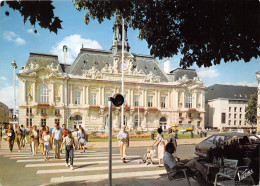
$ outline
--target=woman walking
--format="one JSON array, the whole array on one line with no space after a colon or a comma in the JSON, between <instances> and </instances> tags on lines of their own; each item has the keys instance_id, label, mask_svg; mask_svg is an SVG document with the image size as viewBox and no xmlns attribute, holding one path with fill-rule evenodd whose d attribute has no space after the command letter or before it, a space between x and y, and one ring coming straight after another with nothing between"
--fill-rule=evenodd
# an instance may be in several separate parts
<instances>
[{"instance_id":1,"label":"woman walking","mask_svg":"<svg viewBox=\"0 0 260 186\"><path fill-rule=\"evenodd\" d=\"M62 142L61 148L62 150L63 145L64 143L65 144L65 148L66 160L66 167L69 167L69 165L71 170L74 170L73 166L73 162L74 154L73 145L75 145L74 142L74 138L72 136L71 132L69 131L68 130L67 135L63 140L63 143ZM70 158L70 166L69 164L68 160Z\"/></svg>"},{"instance_id":2,"label":"woman walking","mask_svg":"<svg viewBox=\"0 0 260 186\"><path fill-rule=\"evenodd\" d=\"M173 143L174 147L174 151L173 155L176 160L177 158L177 161L180 161L180 158L178 158L176 153L177 147L177 142L175 136L175 134L173 134L172 128L169 128L168 131L168 135L169 133L167 141L169 143Z\"/></svg>"},{"instance_id":3,"label":"woman walking","mask_svg":"<svg viewBox=\"0 0 260 186\"><path fill-rule=\"evenodd\" d=\"M81 154L83 149L84 151L85 152L86 139L84 138L86 138L86 134L83 128L81 127L80 126L79 137L79 143L81 152Z\"/></svg>"},{"instance_id":4,"label":"woman walking","mask_svg":"<svg viewBox=\"0 0 260 186\"><path fill-rule=\"evenodd\" d=\"M44 156L44 147L43 134L44 130L45 132L45 127L43 126L42 125L39 131L39 141L40 147L40 151Z\"/></svg>"},{"instance_id":5,"label":"woman walking","mask_svg":"<svg viewBox=\"0 0 260 186\"><path fill-rule=\"evenodd\" d=\"M7 134L7 139L9 147L9 152L12 152L14 143L15 135L12 125L9 125L9 127L5 132L6 136Z\"/></svg>"},{"instance_id":6,"label":"woman walking","mask_svg":"<svg viewBox=\"0 0 260 186\"><path fill-rule=\"evenodd\" d=\"M160 128L158 128L158 134L156 138L156 139L152 145L152 146L157 143L158 151L159 167L160 167L164 166L162 164L163 158L165 151L165 145L164 138L162 134L162 129Z\"/></svg>"},{"instance_id":7,"label":"woman walking","mask_svg":"<svg viewBox=\"0 0 260 186\"><path fill-rule=\"evenodd\" d=\"M17 127L16 133L16 137L18 148L18 152L20 152L23 144L23 134L24 136L22 129L21 131L19 124Z\"/></svg>"},{"instance_id":8,"label":"woman walking","mask_svg":"<svg viewBox=\"0 0 260 186\"><path fill-rule=\"evenodd\" d=\"M72 132L72 137L74 138L75 148L75 152L77 150L78 146L78 134L79 136L77 128L75 128L73 134Z\"/></svg>"},{"instance_id":9,"label":"woman walking","mask_svg":"<svg viewBox=\"0 0 260 186\"><path fill-rule=\"evenodd\" d=\"M45 161L48 160L49 160L49 156L48 155L50 148L50 133L49 135L47 131L44 131L43 134L43 138L42 136L44 147L44 151Z\"/></svg>"},{"instance_id":10,"label":"woman walking","mask_svg":"<svg viewBox=\"0 0 260 186\"><path fill-rule=\"evenodd\" d=\"M33 155L37 155L39 143L39 131L37 129L36 125L34 125L30 134L32 143L32 149Z\"/></svg>"}]
</instances>

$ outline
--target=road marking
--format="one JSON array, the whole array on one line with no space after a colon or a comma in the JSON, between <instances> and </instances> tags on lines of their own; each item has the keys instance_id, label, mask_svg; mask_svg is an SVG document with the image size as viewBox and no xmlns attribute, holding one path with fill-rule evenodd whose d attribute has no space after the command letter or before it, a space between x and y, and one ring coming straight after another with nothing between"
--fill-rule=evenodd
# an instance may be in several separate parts
<instances>
[{"instance_id":1,"label":"road marking","mask_svg":"<svg viewBox=\"0 0 260 186\"><path fill-rule=\"evenodd\" d=\"M36 174L47 174L62 173L71 172L69 173L78 172L93 171L104 170L108 170L108 166L98 167L92 167L82 168L78 168L74 166L75 169L72 171L69 169L68 168L64 169L60 169L44 170L38 170ZM112 168L113 170L118 169L122 169L139 168L148 168L155 167L158 165L153 165L140 164L136 165L128 165L112 166Z\"/></svg>"},{"instance_id":2,"label":"road marking","mask_svg":"<svg viewBox=\"0 0 260 186\"><path fill-rule=\"evenodd\" d=\"M110 157L103 157L105 156L99 157L101 156L96 156L94 157L86 157L74 158L74 161L79 160L88 160L103 159L107 159ZM42 158L43 159L34 159L20 160L15 161L17 162L39 162L44 161L42 162L46 161ZM47 162L52 161L63 161L66 159L64 158L60 159L52 159ZM126 156L129 158L142 158L139 156ZM120 156L114 156L111 158L115 159L115 158L119 159L122 157Z\"/></svg>"},{"instance_id":3,"label":"road marking","mask_svg":"<svg viewBox=\"0 0 260 186\"><path fill-rule=\"evenodd\" d=\"M29 157L27 156L36 157L43 156L43 155L39 153L35 156L31 155L33 154L27 153L29 154L16 154L18 155L12 154L4 155L4 157ZM74 153L75 156L91 156L104 155L108 155L108 153L106 152L102 153L88 153L90 154L86 153ZM54 156L54 153L49 153L49 156ZM120 155L119 153L117 154L111 154L114 155ZM65 155L63 152L61 155Z\"/></svg>"},{"instance_id":4,"label":"road marking","mask_svg":"<svg viewBox=\"0 0 260 186\"><path fill-rule=\"evenodd\" d=\"M26 164L25 167L44 167L59 166L63 166L66 164L64 163L47 163L43 164ZM106 164L108 163L107 159L106 161L96 161L80 162L74 162L74 165L83 165L96 164L100 164L104 163ZM137 162L137 160L133 160L130 159L125 161L129 162ZM121 160L116 160L112 161L114 163L118 163L123 161Z\"/></svg>"},{"instance_id":5,"label":"road marking","mask_svg":"<svg viewBox=\"0 0 260 186\"><path fill-rule=\"evenodd\" d=\"M108 174L99 174L95 175L80 176L64 177L57 177L51 178L51 183L56 183L67 182L78 181L103 180L108 178ZM164 174L167 172L164 170L159 170L155 171L147 171L133 172L117 173L113 173L112 176L113 179L123 178L138 177L150 176L155 175Z\"/></svg>"}]
</instances>

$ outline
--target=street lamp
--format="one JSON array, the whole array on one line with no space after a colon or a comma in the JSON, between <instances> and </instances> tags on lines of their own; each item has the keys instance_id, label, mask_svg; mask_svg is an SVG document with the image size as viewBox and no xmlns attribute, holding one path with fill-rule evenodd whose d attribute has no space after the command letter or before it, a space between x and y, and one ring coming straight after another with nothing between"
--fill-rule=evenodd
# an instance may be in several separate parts
<instances>
[{"instance_id":1,"label":"street lamp","mask_svg":"<svg viewBox=\"0 0 260 186\"><path fill-rule=\"evenodd\" d=\"M124 97L124 71L125 69L124 65L125 67L124 62L124 38L125 40L124 36L125 38L124 25L124 20L122 17L122 61L121 65L122 75L122 94ZM123 102L121 113L121 126L124 125L124 104Z\"/></svg>"},{"instance_id":2,"label":"street lamp","mask_svg":"<svg viewBox=\"0 0 260 186\"><path fill-rule=\"evenodd\" d=\"M14 59L11 64L14 70L14 79L13 77L14 83L14 93L13 97L14 95L13 99L14 99L13 107L14 111L13 109L13 115L17 114L16 113L15 107L16 105L16 100L15 85L15 74L16 76L15 72L16 74L17 65L15 61L15 59ZM16 120L15 118L14 121ZM15 129L15 124L14 127Z\"/></svg>"},{"instance_id":3,"label":"street lamp","mask_svg":"<svg viewBox=\"0 0 260 186\"><path fill-rule=\"evenodd\" d=\"M140 86L138 86L138 130L140 130L140 121L139 112L140 98L140 91L139 93Z\"/></svg>"}]
</instances>

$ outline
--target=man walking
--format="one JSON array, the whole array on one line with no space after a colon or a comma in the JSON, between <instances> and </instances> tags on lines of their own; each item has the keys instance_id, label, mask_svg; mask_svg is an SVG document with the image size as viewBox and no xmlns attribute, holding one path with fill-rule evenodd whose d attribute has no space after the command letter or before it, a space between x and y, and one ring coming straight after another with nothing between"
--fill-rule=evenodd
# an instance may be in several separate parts
<instances>
[{"instance_id":1,"label":"man walking","mask_svg":"<svg viewBox=\"0 0 260 186\"><path fill-rule=\"evenodd\" d=\"M123 126L121 131L118 133L117 138L119 141L119 145L121 157L121 161L122 159L123 163L126 163L125 159L126 157L126 149L128 145L129 141L129 137L128 132L125 131L126 127L127 126Z\"/></svg>"},{"instance_id":2,"label":"man walking","mask_svg":"<svg viewBox=\"0 0 260 186\"><path fill-rule=\"evenodd\" d=\"M60 159L60 151L61 147L62 139L63 130L60 128L58 123L55 123L55 127L52 131L52 137L54 142L54 146L55 156L54 158Z\"/></svg>"}]
</instances>

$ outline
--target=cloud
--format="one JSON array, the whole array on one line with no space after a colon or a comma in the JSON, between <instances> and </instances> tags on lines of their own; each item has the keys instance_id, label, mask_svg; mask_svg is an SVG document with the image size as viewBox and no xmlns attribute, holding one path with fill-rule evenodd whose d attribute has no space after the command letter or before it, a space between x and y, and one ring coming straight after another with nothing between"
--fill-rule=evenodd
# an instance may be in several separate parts
<instances>
[{"instance_id":1,"label":"cloud","mask_svg":"<svg viewBox=\"0 0 260 186\"><path fill-rule=\"evenodd\" d=\"M0 76L0 80L6 81L8 79L6 77L2 76Z\"/></svg>"},{"instance_id":2,"label":"cloud","mask_svg":"<svg viewBox=\"0 0 260 186\"><path fill-rule=\"evenodd\" d=\"M204 67L197 70L199 71L197 72L199 77L203 79L208 78L215 78L219 76L220 74L216 67L213 67L205 68Z\"/></svg>"},{"instance_id":3,"label":"cloud","mask_svg":"<svg viewBox=\"0 0 260 186\"><path fill-rule=\"evenodd\" d=\"M1 86L0 91L0 102L4 103L5 104L10 108L13 108L14 99L13 97L14 91L13 93L14 89L13 86L9 84L5 85L7 86ZM18 89L18 85L16 88L16 107L17 109L19 104Z\"/></svg>"},{"instance_id":4,"label":"cloud","mask_svg":"<svg viewBox=\"0 0 260 186\"><path fill-rule=\"evenodd\" d=\"M57 43L56 44L56 45L51 48L50 52L53 54L58 55L59 59L60 62L64 62L63 46L66 45L67 45L68 49L67 56L67 62L65 63L69 64L73 63L80 51L80 49L82 46L83 43L84 47L84 48L103 49L97 41L83 38L79 35L75 34L64 38L63 40Z\"/></svg>"},{"instance_id":5,"label":"cloud","mask_svg":"<svg viewBox=\"0 0 260 186\"><path fill-rule=\"evenodd\" d=\"M34 30L32 29L28 29L27 32L33 34L34 34Z\"/></svg>"},{"instance_id":6,"label":"cloud","mask_svg":"<svg viewBox=\"0 0 260 186\"><path fill-rule=\"evenodd\" d=\"M27 42L26 41L13 32L9 31L5 31L4 34L4 38L5 40L10 41L16 43L16 45L23 45Z\"/></svg>"},{"instance_id":7,"label":"cloud","mask_svg":"<svg viewBox=\"0 0 260 186\"><path fill-rule=\"evenodd\" d=\"M256 82L251 82L243 81L236 84L239 85L244 86L257 87L258 85L259 84L255 81Z\"/></svg>"}]
</instances>

